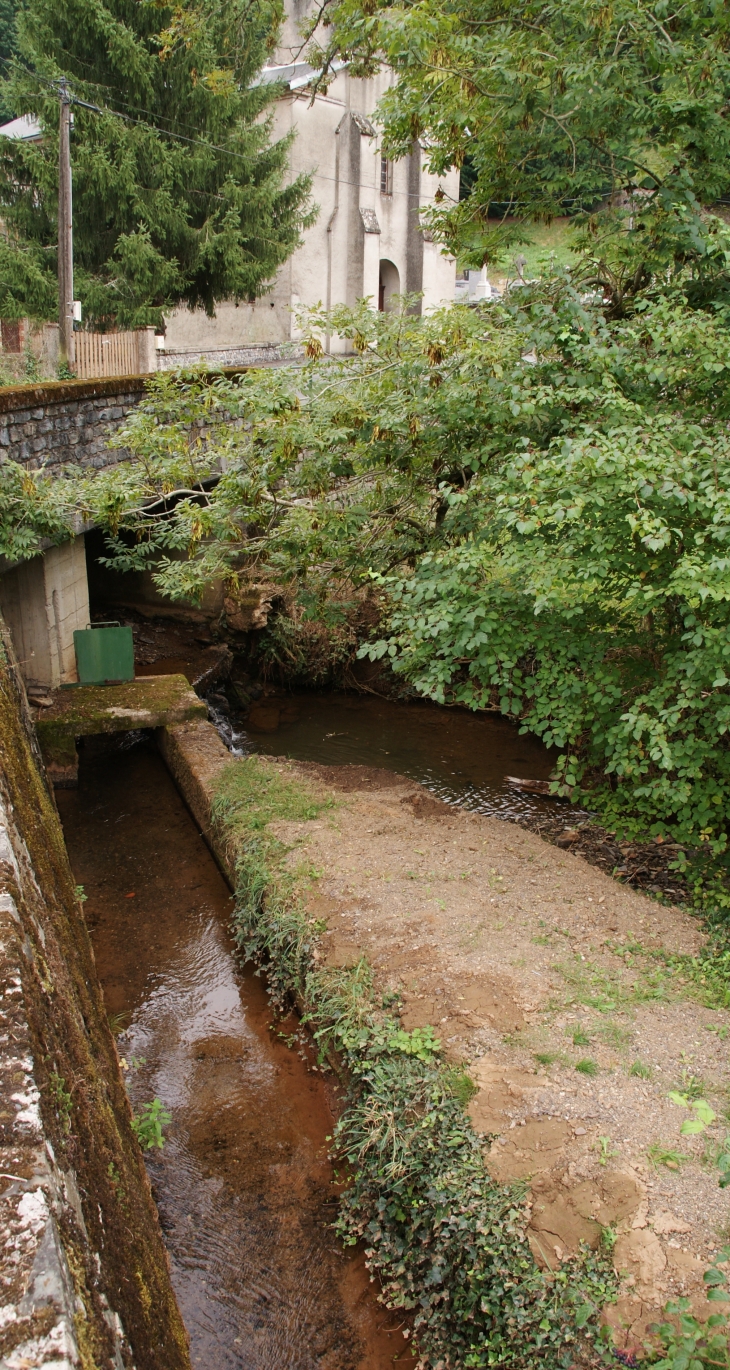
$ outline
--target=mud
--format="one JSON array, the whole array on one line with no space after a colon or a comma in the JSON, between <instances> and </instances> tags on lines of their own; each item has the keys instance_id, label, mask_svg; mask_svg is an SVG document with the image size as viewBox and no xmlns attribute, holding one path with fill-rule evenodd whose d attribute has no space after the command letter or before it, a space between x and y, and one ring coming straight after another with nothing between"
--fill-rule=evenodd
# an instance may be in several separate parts
<instances>
[{"instance_id":1,"label":"mud","mask_svg":"<svg viewBox=\"0 0 730 1370\"><path fill-rule=\"evenodd\" d=\"M148 1167L172 1264L173 1282L190 1337L192 1364L207 1370L379 1370L392 1365L412 1366L398 1318L379 1306L360 1255L343 1252L332 1229L338 1191L326 1155L336 1101L301 1044L293 1051L280 1036L295 1032L297 1023L272 1024L262 980L237 968L228 931L230 893L156 752L144 743L112 755L88 744L82 752L78 790L60 793L59 805L76 878L84 887L98 973L127 1070L133 1107L159 1096L173 1117L164 1151L148 1156Z\"/></svg>"}]
</instances>

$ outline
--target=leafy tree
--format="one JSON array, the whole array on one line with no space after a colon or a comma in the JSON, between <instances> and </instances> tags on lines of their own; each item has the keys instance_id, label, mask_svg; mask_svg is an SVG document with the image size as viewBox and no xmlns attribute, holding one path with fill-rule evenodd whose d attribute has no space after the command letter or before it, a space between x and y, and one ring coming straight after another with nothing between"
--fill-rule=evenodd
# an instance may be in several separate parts
<instances>
[{"instance_id":1,"label":"leafy tree","mask_svg":"<svg viewBox=\"0 0 730 1370\"><path fill-rule=\"evenodd\" d=\"M727 288L726 248L721 226L702 213L730 188L730 121L726 118L730 88L730 16L722 0L688 0L675 6L660 0L485 0L324 0L326 48L312 47L312 59L327 66L334 56L346 56L356 74L369 75L386 62L399 76L380 104L386 148L398 158L420 137L434 173L468 161L472 190L457 206L444 202L431 217L441 236L470 265L495 259L511 241L520 241L520 223L581 211L588 216L592 241L586 272L618 308L648 284L654 274L690 264L699 276L711 278L706 296ZM517 220L508 227L488 217L495 202L508 207ZM606 213L592 214L603 203Z\"/></svg>"},{"instance_id":2,"label":"leafy tree","mask_svg":"<svg viewBox=\"0 0 730 1370\"><path fill-rule=\"evenodd\" d=\"M266 113L277 87L252 84L276 38L280 0L265 0L253 7L244 0L207 0L198 8L134 0L28 0L18 18L18 55L5 91L14 108L38 115L43 129L42 143L25 145L3 140L0 146L0 213L8 231L0 246L0 313L52 317L56 309L58 78L65 76L75 97L73 138L75 289L85 308L85 318L100 327L161 325L165 311L181 303L212 313L220 299L252 299L262 292L297 244L310 212L306 176L284 185L289 140L273 142Z\"/></svg>"},{"instance_id":3,"label":"leafy tree","mask_svg":"<svg viewBox=\"0 0 730 1370\"><path fill-rule=\"evenodd\" d=\"M151 566L160 589L174 597L195 593L213 576L224 576L234 596L241 578L266 576L287 585L305 618L375 582L383 597L386 630L366 650L389 661L422 694L441 702L502 711L560 750L558 773L564 793L586 793L618 826L672 836L724 859L730 798L730 439L730 368L726 314L689 310L685 301L659 298L626 320L608 321L561 276L479 311L458 307L429 317L337 310L329 326L354 342L354 359L318 359L327 321L321 314L310 320L308 371L252 372L234 383L202 373L160 375L119 439L139 458L77 487L4 476L5 498L30 550L65 505L69 514L78 507L110 531L110 553L120 570ZM206 494L202 485L222 467L218 485Z\"/></svg>"}]
</instances>

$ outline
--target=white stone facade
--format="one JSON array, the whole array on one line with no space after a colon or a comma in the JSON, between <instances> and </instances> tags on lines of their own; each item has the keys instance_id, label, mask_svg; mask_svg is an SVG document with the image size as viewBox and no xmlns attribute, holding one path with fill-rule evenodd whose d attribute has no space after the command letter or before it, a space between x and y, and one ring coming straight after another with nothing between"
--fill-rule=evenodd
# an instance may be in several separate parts
<instances>
[{"instance_id":1,"label":"white stone facade","mask_svg":"<svg viewBox=\"0 0 730 1370\"><path fill-rule=\"evenodd\" d=\"M438 187L451 199L459 199L459 171L438 178L425 171L423 151L416 143L408 157L391 164L383 160L373 116L378 100L395 79L387 70L371 81L355 80L343 66L325 94L310 95L311 68L302 60L298 26L307 8L291 0L276 62L261 75L264 80L281 80L285 88L274 109L274 137L295 132L290 158L290 175L313 174L313 196L319 208L316 223L304 233L302 245L282 267L271 292L252 304L221 304L214 319L177 309L167 322L166 351L175 355L267 345L296 344L300 336L296 312L320 304L326 308L368 297L374 308L387 308L391 295L419 293L423 312L455 299L455 262L420 229L419 211L432 204ZM344 341L334 337L327 340L328 351L346 350Z\"/></svg>"}]
</instances>

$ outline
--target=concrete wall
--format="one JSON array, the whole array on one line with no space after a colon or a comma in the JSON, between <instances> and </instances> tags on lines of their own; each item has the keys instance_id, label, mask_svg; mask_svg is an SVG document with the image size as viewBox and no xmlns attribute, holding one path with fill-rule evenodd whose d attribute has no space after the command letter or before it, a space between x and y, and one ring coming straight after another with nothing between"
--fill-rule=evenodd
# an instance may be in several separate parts
<instances>
[{"instance_id":1,"label":"concrete wall","mask_svg":"<svg viewBox=\"0 0 730 1370\"><path fill-rule=\"evenodd\" d=\"M54 688L77 680L73 635L75 629L85 629L89 621L89 598L84 537L78 537L22 564L0 577L0 610L10 630L23 675L28 684Z\"/></svg>"}]
</instances>

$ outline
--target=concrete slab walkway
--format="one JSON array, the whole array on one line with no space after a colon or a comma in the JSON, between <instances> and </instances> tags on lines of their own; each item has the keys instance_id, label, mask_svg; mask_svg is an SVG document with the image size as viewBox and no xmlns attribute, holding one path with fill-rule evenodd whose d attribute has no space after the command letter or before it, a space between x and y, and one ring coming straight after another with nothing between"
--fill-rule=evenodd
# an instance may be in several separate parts
<instances>
[{"instance_id":1,"label":"concrete slab walkway","mask_svg":"<svg viewBox=\"0 0 730 1370\"><path fill-rule=\"evenodd\" d=\"M49 694L50 705L33 709L39 741L49 776L55 786L75 785L78 777L78 760L75 743L78 737L170 726L198 718L207 719L207 705L195 694L184 675L146 676L118 685L69 687Z\"/></svg>"}]
</instances>

